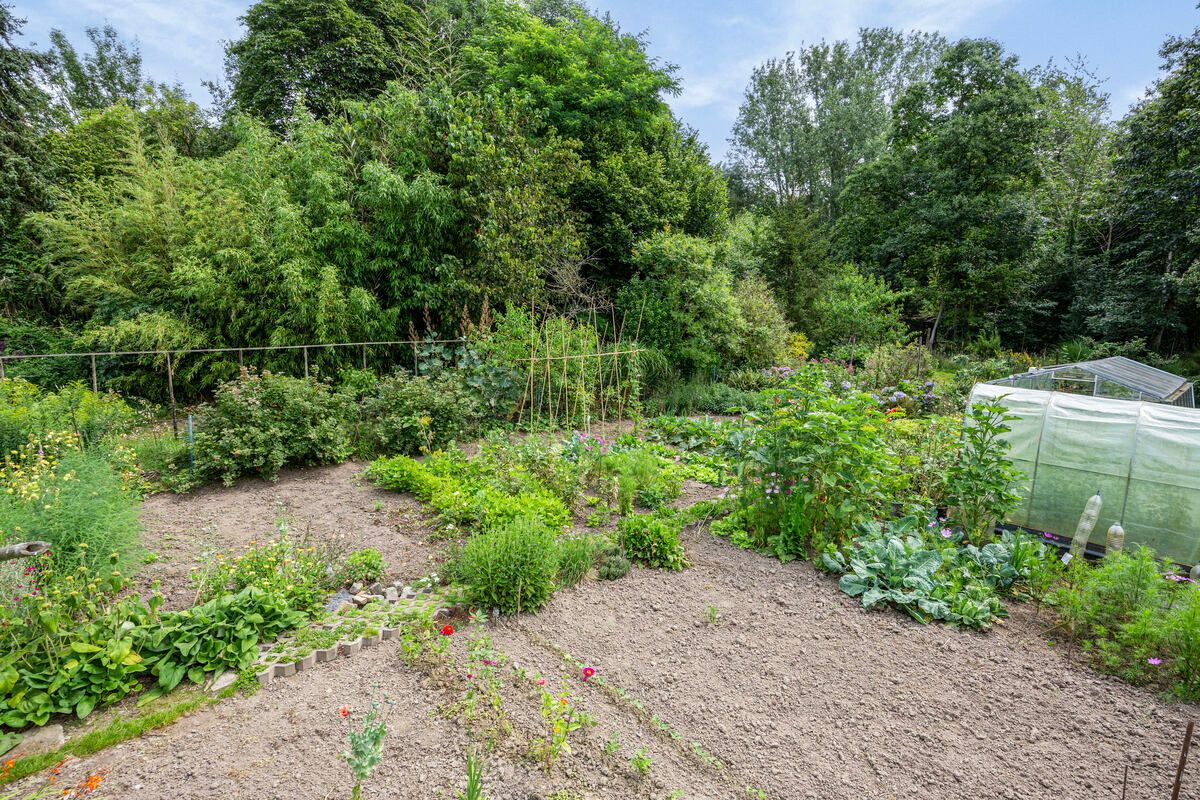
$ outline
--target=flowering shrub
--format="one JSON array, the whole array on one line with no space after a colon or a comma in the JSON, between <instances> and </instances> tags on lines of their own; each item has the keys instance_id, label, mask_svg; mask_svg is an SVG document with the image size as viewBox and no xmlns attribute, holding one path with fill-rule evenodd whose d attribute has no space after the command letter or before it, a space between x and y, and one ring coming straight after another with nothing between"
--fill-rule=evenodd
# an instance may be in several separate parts
<instances>
[{"instance_id":1,"label":"flowering shrub","mask_svg":"<svg viewBox=\"0 0 1200 800\"><path fill-rule=\"evenodd\" d=\"M272 480L285 465L339 463L352 453L350 400L319 381L245 370L239 378L222 385L217 389L212 407L201 417L200 432L195 435L196 468L203 474L218 477L227 485L243 474L254 474Z\"/></svg>"},{"instance_id":2,"label":"flowering shrub","mask_svg":"<svg viewBox=\"0 0 1200 800\"><path fill-rule=\"evenodd\" d=\"M428 453L437 448L444 447L473 430L479 421L480 413L462 376L453 370L447 370L432 378L424 375L413 377L402 371L382 379L361 404L363 451L370 453Z\"/></svg>"}]
</instances>

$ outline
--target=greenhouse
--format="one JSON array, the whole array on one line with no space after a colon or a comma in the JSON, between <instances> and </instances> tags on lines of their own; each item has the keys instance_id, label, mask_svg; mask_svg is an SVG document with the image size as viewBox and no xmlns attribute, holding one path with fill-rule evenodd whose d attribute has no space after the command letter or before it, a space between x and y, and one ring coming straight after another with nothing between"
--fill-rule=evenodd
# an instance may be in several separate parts
<instances>
[{"instance_id":1,"label":"greenhouse","mask_svg":"<svg viewBox=\"0 0 1200 800\"><path fill-rule=\"evenodd\" d=\"M1200 556L1200 414L1192 408L1178 407L1160 399L1140 401L1039 390L1004 382L975 385L970 402L998 400L1012 413L1007 438L1013 463L1024 474L1019 487L1023 500L1007 523L1070 538L1088 499L1099 490L1103 502L1093 536L1093 542L1102 542L1109 527L1118 521L1125 530L1127 545L1145 544L1162 556L1184 564L1195 564Z\"/></svg>"},{"instance_id":2,"label":"greenhouse","mask_svg":"<svg viewBox=\"0 0 1200 800\"><path fill-rule=\"evenodd\" d=\"M1086 395L1124 400L1145 401L1191 408L1195 407L1193 385L1184 378L1126 357L1117 356L1101 359L1039 368L991 382L997 385Z\"/></svg>"}]
</instances>

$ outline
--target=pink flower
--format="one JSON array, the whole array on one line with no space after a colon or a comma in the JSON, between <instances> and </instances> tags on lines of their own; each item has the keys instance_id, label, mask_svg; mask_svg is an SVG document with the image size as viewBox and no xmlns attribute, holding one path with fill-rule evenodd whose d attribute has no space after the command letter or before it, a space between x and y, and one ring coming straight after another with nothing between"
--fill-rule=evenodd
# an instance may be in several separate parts
<instances>
[{"instance_id":1,"label":"pink flower","mask_svg":"<svg viewBox=\"0 0 1200 800\"><path fill-rule=\"evenodd\" d=\"M954 534L950 528L942 528L940 533L943 538L949 538Z\"/></svg>"},{"instance_id":2,"label":"pink flower","mask_svg":"<svg viewBox=\"0 0 1200 800\"><path fill-rule=\"evenodd\" d=\"M1147 663L1152 666L1158 666L1162 664L1162 659L1160 658L1152 657L1147 659Z\"/></svg>"},{"instance_id":3,"label":"pink flower","mask_svg":"<svg viewBox=\"0 0 1200 800\"><path fill-rule=\"evenodd\" d=\"M546 682L544 678L539 678L537 681L537 685L540 686L544 686Z\"/></svg>"},{"instance_id":4,"label":"pink flower","mask_svg":"<svg viewBox=\"0 0 1200 800\"><path fill-rule=\"evenodd\" d=\"M595 669L590 667L584 667L582 673L582 678L585 682L595 675Z\"/></svg>"}]
</instances>

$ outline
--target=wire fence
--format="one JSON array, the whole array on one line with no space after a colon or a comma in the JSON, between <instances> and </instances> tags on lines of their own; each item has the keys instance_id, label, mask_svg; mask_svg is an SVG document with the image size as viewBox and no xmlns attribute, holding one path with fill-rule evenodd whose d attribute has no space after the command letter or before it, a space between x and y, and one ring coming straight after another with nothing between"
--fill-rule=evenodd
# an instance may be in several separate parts
<instances>
[{"instance_id":1,"label":"wire fence","mask_svg":"<svg viewBox=\"0 0 1200 800\"><path fill-rule=\"evenodd\" d=\"M595 351L580 353L554 353L549 338L543 341L540 336L532 340L530 355L507 359L524 365L524 392L516 406L517 421L535 428L565 418L577 417L595 405L602 420L608 417L610 408L619 416L623 414L636 387L636 381L629 381L633 374L632 359L643 349L623 347L621 342L614 343L613 349L605 350L597 344ZM297 351L301 353L304 379L310 378L313 366L309 353L357 348L360 369L368 369L368 354L371 349L405 347L412 350L411 372L415 375L420 374L422 348L437 345L464 345L467 341L462 337L451 339L436 338L232 347L93 351L54 353L0 353L0 379L6 379L6 365L24 361L52 359L79 359L89 368L92 391L100 391L99 366L106 359L134 358L149 359L163 370L173 430L179 436L178 409L175 383L181 359L194 355L236 355L239 370L245 368L246 354ZM386 366L409 368L410 364L396 359ZM624 370L621 363L622 357L628 357ZM615 391L605 391L605 387L615 387Z\"/></svg>"}]
</instances>

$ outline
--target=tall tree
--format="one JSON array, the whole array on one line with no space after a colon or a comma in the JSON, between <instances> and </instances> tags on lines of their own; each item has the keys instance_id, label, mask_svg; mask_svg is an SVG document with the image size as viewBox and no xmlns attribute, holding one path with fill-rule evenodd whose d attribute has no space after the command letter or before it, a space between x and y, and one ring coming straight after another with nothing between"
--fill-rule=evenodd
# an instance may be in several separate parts
<instances>
[{"instance_id":1,"label":"tall tree","mask_svg":"<svg viewBox=\"0 0 1200 800\"><path fill-rule=\"evenodd\" d=\"M1065 70L1052 64L1031 72L1037 99L1037 113L1041 123L1036 156L1041 177L1035 197L1041 224L1033 255L1031 283L1024 295L1016 299L1011 312L1000 321L1000 332L1023 349L1049 345L1080 332L1095 296L1095 288L1089 285L1096 252L1103 247L1110 229L1104 212L1109 203L1114 127L1109 121L1109 96L1083 61L1072 61Z\"/></svg>"},{"instance_id":2,"label":"tall tree","mask_svg":"<svg viewBox=\"0 0 1200 800\"><path fill-rule=\"evenodd\" d=\"M232 88L232 102L237 109L254 115L281 131L303 97L303 105L320 119L329 115L345 100L370 98L383 89L387 81L401 76L401 51L407 35L405 23L409 8L397 0L259 0L241 17L247 31L243 37L228 46L226 69Z\"/></svg>"},{"instance_id":3,"label":"tall tree","mask_svg":"<svg viewBox=\"0 0 1200 800\"><path fill-rule=\"evenodd\" d=\"M1096 337L1115 340L1143 336L1154 349L1168 349L1196 342L1197 298L1200 293L1200 113L1200 27L1188 37L1170 37L1161 49L1164 75L1124 122L1114 165L1116 201L1111 213L1113 245L1105 251L1094 279L1099 289L1087 326Z\"/></svg>"},{"instance_id":4,"label":"tall tree","mask_svg":"<svg viewBox=\"0 0 1200 800\"><path fill-rule=\"evenodd\" d=\"M41 204L45 190L41 174L42 168L38 138L48 107L48 98L41 87L48 61L44 55L19 46L17 42L24 21L13 16L10 5L0 3L0 243L4 242L25 213Z\"/></svg>"},{"instance_id":5,"label":"tall tree","mask_svg":"<svg viewBox=\"0 0 1200 800\"><path fill-rule=\"evenodd\" d=\"M893 102L913 82L926 79L946 44L938 34L904 33L885 28L860 30L858 42L821 42L779 59L772 59L754 70L731 137L731 167L747 182L753 197L779 203L803 198L827 220L837 217L839 195L850 173L860 164L872 162L886 150Z\"/></svg>"},{"instance_id":6,"label":"tall tree","mask_svg":"<svg viewBox=\"0 0 1200 800\"><path fill-rule=\"evenodd\" d=\"M70 122L78 121L86 111L103 109L122 101L136 109L143 100L146 88L139 45L135 42L126 43L112 26L106 24L103 28L87 27L86 34L92 50L81 55L60 30L53 30L50 35L51 42L49 79L56 105L67 117Z\"/></svg>"},{"instance_id":7,"label":"tall tree","mask_svg":"<svg viewBox=\"0 0 1200 800\"><path fill-rule=\"evenodd\" d=\"M993 323L1028 283L1030 253L1037 229L1032 193L1039 176L1035 157L1038 129L1033 88L1017 67L1017 60L992 40L961 40L948 50L928 81L912 85L896 103L896 123L891 153L853 174L842 197L845 212L838 225L842 253L874 273L887 278L896 288L911 289L920 306L913 311L931 320L931 336L945 323L962 334Z\"/></svg>"}]
</instances>

